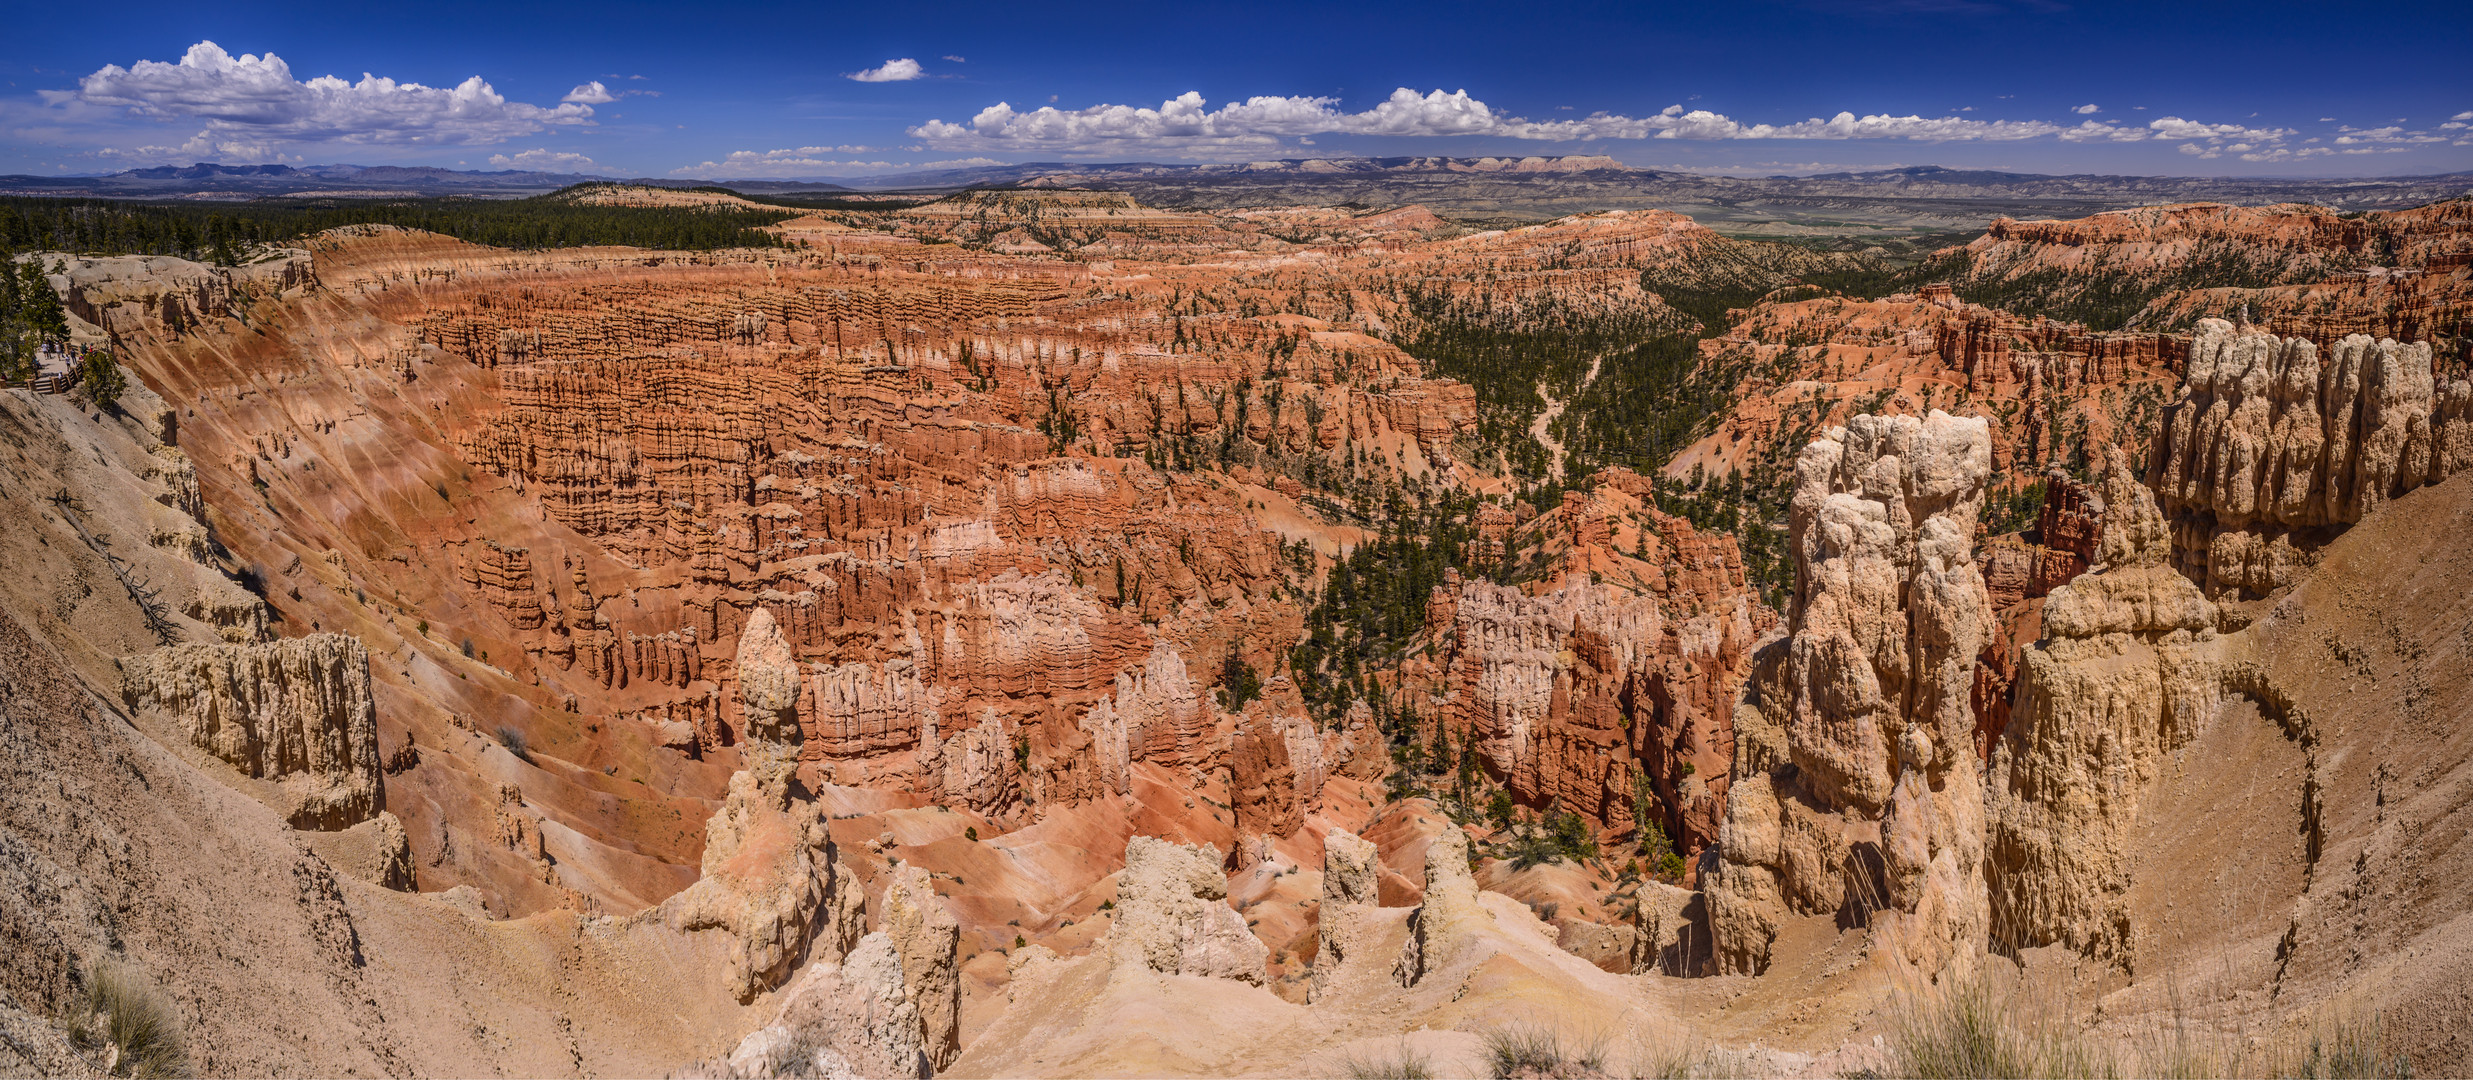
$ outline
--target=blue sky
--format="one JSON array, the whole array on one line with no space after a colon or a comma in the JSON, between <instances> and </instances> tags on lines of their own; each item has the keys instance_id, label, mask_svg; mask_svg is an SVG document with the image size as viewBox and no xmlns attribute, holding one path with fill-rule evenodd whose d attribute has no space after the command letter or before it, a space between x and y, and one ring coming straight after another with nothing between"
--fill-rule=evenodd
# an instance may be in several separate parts
<instances>
[{"instance_id":1,"label":"blue sky","mask_svg":"<svg viewBox=\"0 0 2473 1080\"><path fill-rule=\"evenodd\" d=\"M17 6L0 49L0 171L56 175L205 160L545 168L629 176L862 176L958 162L1243 160L1350 155L1606 154L1631 165L1744 174L1930 165L2027 171L2211 175L2395 175L2473 169L2473 4L2190 4L1983 0L1804 0L1702 4L1128 5L427 4L415 6L187 3Z\"/></svg>"}]
</instances>

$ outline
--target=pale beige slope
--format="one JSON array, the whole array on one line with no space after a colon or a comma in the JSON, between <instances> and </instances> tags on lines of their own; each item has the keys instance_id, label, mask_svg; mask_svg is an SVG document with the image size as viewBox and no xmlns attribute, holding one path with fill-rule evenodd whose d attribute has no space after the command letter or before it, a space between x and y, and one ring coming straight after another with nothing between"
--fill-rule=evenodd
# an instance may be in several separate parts
<instances>
[{"instance_id":1,"label":"pale beige slope","mask_svg":"<svg viewBox=\"0 0 2473 1080\"><path fill-rule=\"evenodd\" d=\"M118 667L159 642L123 578L162 594L168 634L190 641L215 641L217 611L254 608L255 599L223 577L197 514L195 479L178 453L165 449L159 400L134 387L117 413L81 408L73 398L0 390L0 596L0 1035L0 1074L68 1072L56 1024L92 964L115 961L157 987L186 1035L191 1065L208 1075L654 1075L724 1047L770 1014L767 996L742 1007L725 992L726 934L673 932L656 919L588 919L563 911L520 921L491 921L478 902L395 892L355 879L325 860L349 834L295 831L250 781L170 732L142 730L123 714ZM202 589L231 603L201 607L190 602Z\"/></svg>"},{"instance_id":2,"label":"pale beige slope","mask_svg":"<svg viewBox=\"0 0 2473 1080\"><path fill-rule=\"evenodd\" d=\"M2473 474L2396 498L2327 547L2320 566L2249 629L2273 693L2287 698L2294 746L2275 750L2273 817L2258 825L2260 845L2196 842L2179 851L2184 879L2222 869L2220 893L2275 896L2282 903L2253 915L2235 898L2231 918L2247 918L2231 948L2265 949L2266 992L2284 1009L2353 1003L2378 1010L2394 1048L2409 1052L2423 1075L2473 1075L2473 869L2473 543ZM2266 763L2237 769L2193 755L2186 767L2216 779L2205 814L2237 820L2253 813ZM2259 845L2286 854L2280 867L2249 870ZM2202 949L2181 952L2193 969L2208 966ZM2297 900L2282 891L2296 877L2307 884ZM2315 766L2305 778L2298 757Z\"/></svg>"},{"instance_id":3,"label":"pale beige slope","mask_svg":"<svg viewBox=\"0 0 2473 1080\"><path fill-rule=\"evenodd\" d=\"M1400 1039L1428 1054L1441 1075L1475 1075L1482 1033L1514 1022L1546 1024L1578 1038L1601 1037L1622 1057L1637 1036L1687 1041L1677 1001L1687 990L1678 979L1607 974L1554 946L1554 928L1536 919L1526 906L1499 894L1481 893L1479 903L1493 916L1412 988L1397 985L1391 963L1409 939L1406 908L1373 908L1365 925L1365 946L1312 1005L1291 1004L1264 988L1223 979L1161 974L1111 965L1104 948L1074 959L1050 959L1035 949L1017 960L1010 1005L976 1038L949 1072L957 1076L1273 1076L1334 1074L1344 1056L1386 1056Z\"/></svg>"},{"instance_id":4,"label":"pale beige slope","mask_svg":"<svg viewBox=\"0 0 2473 1080\"><path fill-rule=\"evenodd\" d=\"M2187 1025L2212 1053L2279 1042L2298 1046L2339 1020L2379 1019L2388 1053L2406 1055L2421 1075L2465 1075L2473 1069L2473 835L2473 546L2473 476L2463 476L2398 497L2324 547L2320 563L2288 591L2226 609L2227 624L2248 626L2227 638L2223 701L2139 783L2126 765L2113 772L2113 788L2081 795L2135 808L2122 835L2118 919L2126 948L2113 958L2078 960L2061 945L2026 950L2027 969L2047 992L2066 993L2104 1036L2131 1048L2166 1026Z\"/></svg>"}]
</instances>

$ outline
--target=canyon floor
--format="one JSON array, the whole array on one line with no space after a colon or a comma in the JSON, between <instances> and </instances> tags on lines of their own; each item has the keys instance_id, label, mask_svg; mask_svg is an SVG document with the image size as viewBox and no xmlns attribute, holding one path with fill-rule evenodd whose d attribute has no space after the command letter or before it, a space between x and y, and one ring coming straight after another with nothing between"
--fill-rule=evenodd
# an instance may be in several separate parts
<instances>
[{"instance_id":1,"label":"canyon floor","mask_svg":"<svg viewBox=\"0 0 2473 1080\"><path fill-rule=\"evenodd\" d=\"M2473 307L2473 202L2368 211L2184 204L1991 227L1917 265L1717 233L1665 210L1617 210L1483 229L1413 206L1162 210L1116 190L971 191L908 209L815 211L767 227L780 247L498 249L375 224L331 230L225 268L160 257L37 253L80 349L109 349L127 390L0 389L0 1073L122 1075L135 1068L93 1018L140 998L177 1028L181 1067L212 1075L1372 1075L1417 1059L1434 1075L1883 1075L1914 1070L1937 1016L1972 1001L2084 1072L2285 1075L2317 1045L2362 1049L2347 1074L2473 1072L2473 548L2473 400L2463 315ZM1502 1063L1508 1038L1545 1032L1564 1063ZM597 190L612 207L732 197Z\"/></svg>"}]
</instances>

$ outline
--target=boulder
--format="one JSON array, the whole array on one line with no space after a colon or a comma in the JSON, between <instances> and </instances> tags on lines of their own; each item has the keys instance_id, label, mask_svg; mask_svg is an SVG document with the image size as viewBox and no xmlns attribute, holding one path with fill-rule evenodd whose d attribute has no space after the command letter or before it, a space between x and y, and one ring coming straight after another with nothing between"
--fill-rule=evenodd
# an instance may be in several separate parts
<instances>
[{"instance_id":1,"label":"boulder","mask_svg":"<svg viewBox=\"0 0 2473 1080\"><path fill-rule=\"evenodd\" d=\"M1241 915L1228 903L1222 856L1214 845L1181 845L1153 837L1136 836L1129 843L1115 898L1114 919L1106 938L1117 969L1142 968L1153 972L1226 978L1261 984L1267 971L1268 947L1251 933Z\"/></svg>"}]
</instances>

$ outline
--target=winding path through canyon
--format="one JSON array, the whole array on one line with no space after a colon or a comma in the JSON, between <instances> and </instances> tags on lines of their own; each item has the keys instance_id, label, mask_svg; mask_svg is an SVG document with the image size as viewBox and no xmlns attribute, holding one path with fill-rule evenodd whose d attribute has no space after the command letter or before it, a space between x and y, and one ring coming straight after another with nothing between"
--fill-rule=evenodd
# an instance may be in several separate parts
<instances>
[{"instance_id":1,"label":"winding path through canyon","mask_svg":"<svg viewBox=\"0 0 2473 1080\"><path fill-rule=\"evenodd\" d=\"M1540 382L1537 387L1537 394L1547 402L1547 406L1531 424L1529 430L1532 437L1548 449L1552 457L1552 475L1559 481L1563 476L1567 452L1563 443L1551 434L1550 426L1565 410L1569 399L1557 399L1549 393L1545 382ZM1591 367L1573 393L1575 398L1594 382L1601 369L1603 356L1592 357Z\"/></svg>"}]
</instances>

